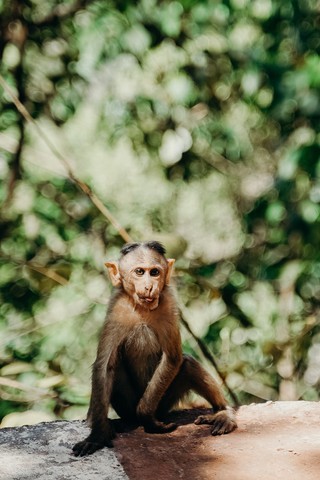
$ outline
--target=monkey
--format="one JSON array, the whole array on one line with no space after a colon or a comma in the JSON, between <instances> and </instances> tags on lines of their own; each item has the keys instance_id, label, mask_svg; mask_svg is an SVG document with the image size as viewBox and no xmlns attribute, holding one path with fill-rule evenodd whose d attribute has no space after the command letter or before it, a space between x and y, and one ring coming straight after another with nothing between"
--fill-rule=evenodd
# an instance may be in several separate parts
<instances>
[{"instance_id":1,"label":"monkey","mask_svg":"<svg viewBox=\"0 0 320 480\"><path fill-rule=\"evenodd\" d=\"M107 262L106 265L114 290L110 300L106 318L99 341L96 358L92 370L92 390L87 418L92 430L86 439L75 444L73 450L75 456L83 456L91 454L104 447L112 447L116 434L114 422L107 417L110 404L124 424L142 426L147 433L170 433L178 427L175 423L165 423L164 417L191 389L207 400L212 405L212 413L200 416L195 420L195 424L211 424L211 435L226 434L237 428L235 411L229 406L218 384L196 359L191 356L183 354L179 326L179 308L170 284L170 280L175 260L166 258L164 246L156 240L142 243L128 243L121 250L119 262Z\"/></svg>"}]
</instances>

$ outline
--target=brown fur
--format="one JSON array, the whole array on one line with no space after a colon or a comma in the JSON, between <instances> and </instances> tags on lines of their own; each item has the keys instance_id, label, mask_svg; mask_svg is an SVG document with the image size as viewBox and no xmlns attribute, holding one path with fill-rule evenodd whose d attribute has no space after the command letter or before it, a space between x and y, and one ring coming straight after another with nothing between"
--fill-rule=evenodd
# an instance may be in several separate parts
<instances>
[{"instance_id":1,"label":"brown fur","mask_svg":"<svg viewBox=\"0 0 320 480\"><path fill-rule=\"evenodd\" d=\"M106 320L100 338L96 360L93 366L92 381L92 392L88 416L91 427L91 433L85 440L78 443L72 448L76 456L88 455L105 446L111 447L115 433L111 422L107 417L110 404L125 423L144 426L146 432L163 433L175 430L176 424L165 424L160 420L188 391L193 390L209 401L213 408L212 414L198 418L195 423L208 423L212 425L212 434L217 435L230 432L236 427L235 415L232 409L228 408L221 391L215 381L197 361L191 357L183 355L179 330L179 317L177 305L169 284L174 260L165 258L163 247L155 241L144 244L129 244L122 249L122 255L119 262L110 262L106 264L113 284L116 290L110 302Z\"/></svg>"}]
</instances>

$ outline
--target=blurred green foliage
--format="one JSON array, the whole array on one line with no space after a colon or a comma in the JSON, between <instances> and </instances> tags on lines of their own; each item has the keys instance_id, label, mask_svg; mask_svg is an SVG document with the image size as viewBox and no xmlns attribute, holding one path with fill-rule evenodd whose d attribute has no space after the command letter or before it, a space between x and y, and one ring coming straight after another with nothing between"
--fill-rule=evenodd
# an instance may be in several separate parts
<instances>
[{"instance_id":1,"label":"blurred green foliage","mask_svg":"<svg viewBox=\"0 0 320 480\"><path fill-rule=\"evenodd\" d=\"M169 255L177 258L176 281L184 313L192 328L214 354L220 369L242 402L281 399L319 399L320 374L320 330L319 326L320 276L320 107L319 6L317 0L219 0L141 1L65 0L3 0L0 4L0 73L57 148L66 155L78 177L87 182L134 239L159 239L166 245ZM17 111L9 95L2 91L0 99L0 301L0 385L2 426L20 421L8 414L29 410L37 413L36 420L58 417L75 418L84 414L90 391L90 371L110 289L102 263L108 258L116 258L123 241L116 229L101 215L78 188L35 129ZM185 349L202 358L193 339L183 330Z\"/></svg>"}]
</instances>

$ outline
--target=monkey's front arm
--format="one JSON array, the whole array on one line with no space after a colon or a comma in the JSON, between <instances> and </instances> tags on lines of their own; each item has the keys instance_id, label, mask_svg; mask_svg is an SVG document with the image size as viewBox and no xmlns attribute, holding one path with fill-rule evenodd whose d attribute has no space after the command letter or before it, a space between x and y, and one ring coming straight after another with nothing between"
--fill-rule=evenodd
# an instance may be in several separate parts
<instances>
[{"instance_id":1,"label":"monkey's front arm","mask_svg":"<svg viewBox=\"0 0 320 480\"><path fill-rule=\"evenodd\" d=\"M166 433L176 429L177 425L173 423L166 424L157 420L155 414L159 403L169 386L179 371L182 360L182 356L171 357L166 353L164 351L160 362L153 375L137 407L137 415L146 432L153 433Z\"/></svg>"},{"instance_id":2,"label":"monkey's front arm","mask_svg":"<svg viewBox=\"0 0 320 480\"><path fill-rule=\"evenodd\" d=\"M91 433L86 439L75 444L73 450L75 456L82 456L89 455L106 446L113 447L112 439L116 436L110 420L107 417L115 371L115 365L118 353L116 347L111 353L106 365L97 359L93 367L92 380L92 392L88 414L88 420L91 424Z\"/></svg>"}]
</instances>

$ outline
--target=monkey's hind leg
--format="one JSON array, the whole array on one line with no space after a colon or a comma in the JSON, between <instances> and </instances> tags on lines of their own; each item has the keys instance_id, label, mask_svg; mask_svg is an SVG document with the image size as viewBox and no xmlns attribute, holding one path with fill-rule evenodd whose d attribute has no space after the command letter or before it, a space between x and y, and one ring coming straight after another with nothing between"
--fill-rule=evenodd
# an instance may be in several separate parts
<instances>
[{"instance_id":1,"label":"monkey's hind leg","mask_svg":"<svg viewBox=\"0 0 320 480\"><path fill-rule=\"evenodd\" d=\"M218 385L209 373L191 356L184 355L182 366L178 374L170 386L159 406L158 413L163 415L171 409L188 391L192 390L207 400L213 406L213 412L209 414L200 416L195 420L195 424L207 424L211 425L211 435L220 435L229 433L234 430L237 426L235 413L233 409L227 406L227 403Z\"/></svg>"},{"instance_id":2,"label":"monkey's hind leg","mask_svg":"<svg viewBox=\"0 0 320 480\"><path fill-rule=\"evenodd\" d=\"M111 405L120 418L112 421L113 427L117 433L121 433L133 430L139 426L139 424L136 413L137 406L142 394L141 394L139 386L134 384L134 380L122 358L118 363L111 398Z\"/></svg>"},{"instance_id":3,"label":"monkey's hind leg","mask_svg":"<svg viewBox=\"0 0 320 480\"><path fill-rule=\"evenodd\" d=\"M185 358L185 365L186 373L192 385L193 390L208 401L213 406L213 413L205 415L201 415L195 420L194 424L207 424L211 425L211 435L220 435L229 433L238 427L237 426L235 411L230 407L228 407L225 399L219 386L213 378L201 365L201 364L191 357L187 356Z\"/></svg>"}]
</instances>

